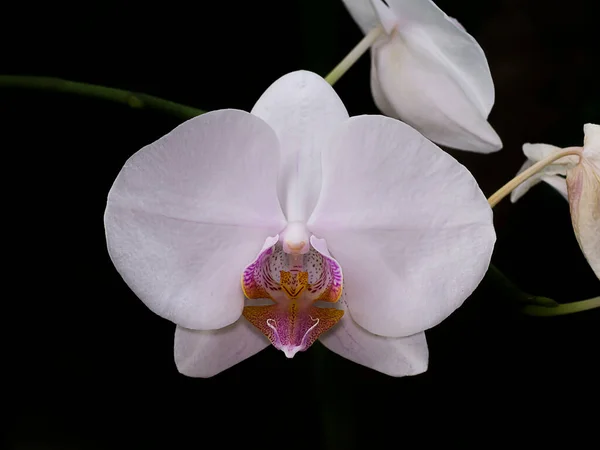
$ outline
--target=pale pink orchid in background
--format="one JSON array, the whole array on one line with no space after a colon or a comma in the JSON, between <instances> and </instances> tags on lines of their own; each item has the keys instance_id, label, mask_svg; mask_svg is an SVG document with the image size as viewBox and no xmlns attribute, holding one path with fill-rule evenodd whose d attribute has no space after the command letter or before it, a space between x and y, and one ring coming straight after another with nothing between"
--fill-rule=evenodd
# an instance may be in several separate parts
<instances>
[{"instance_id":1,"label":"pale pink orchid in background","mask_svg":"<svg viewBox=\"0 0 600 450\"><path fill-rule=\"evenodd\" d=\"M210 112L187 121L162 138L138 151L125 163L108 196L105 220L108 249L113 263L133 292L155 313L177 324L175 335L175 361L180 372L191 377L210 377L257 353L271 343L289 357L308 348L317 338L330 350L357 363L394 376L415 375L428 369L428 350L424 331L444 320L473 292L488 268L495 240L491 208L468 170L405 123L387 117L364 115L350 118L338 95L322 78L310 72L299 71L281 77L262 95L250 113L231 109Z\"/></svg>"},{"instance_id":2,"label":"pale pink orchid in background","mask_svg":"<svg viewBox=\"0 0 600 450\"><path fill-rule=\"evenodd\" d=\"M489 154L502 148L502 142L487 120L494 102L494 85L484 52L475 39L454 19L449 17L430 0L387 0L387 6L382 0L343 0L350 14L367 36L371 33L375 40L371 48L371 89L376 106L386 115L397 118L411 125L432 141L451 148Z\"/></svg>"},{"instance_id":3,"label":"pale pink orchid in background","mask_svg":"<svg viewBox=\"0 0 600 450\"><path fill-rule=\"evenodd\" d=\"M511 194L511 201L515 202L534 186L541 181L548 183L561 193L569 202L574 232L581 249L596 275L600 278L600 125L588 123L584 125L584 147L570 147L565 149L546 144L533 144L527 143L523 145L523 152L528 159L521 168L519 174L523 172L534 164L551 156L570 149L574 149L576 154L563 157L546 166L540 171L519 185Z\"/></svg>"}]
</instances>

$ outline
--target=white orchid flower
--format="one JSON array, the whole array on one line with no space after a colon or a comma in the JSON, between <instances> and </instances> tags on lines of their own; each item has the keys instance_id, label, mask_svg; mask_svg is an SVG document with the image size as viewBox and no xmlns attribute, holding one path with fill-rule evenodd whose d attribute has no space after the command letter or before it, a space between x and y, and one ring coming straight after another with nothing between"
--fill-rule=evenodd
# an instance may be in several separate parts
<instances>
[{"instance_id":1,"label":"white orchid flower","mask_svg":"<svg viewBox=\"0 0 600 450\"><path fill-rule=\"evenodd\" d=\"M107 244L112 261L130 288L153 312L177 324L175 339L175 361L181 373L197 377L210 377L260 351L271 343L289 357L308 348L318 337L327 348L353 361L394 376L417 374L427 369L428 352L424 331L445 319L470 295L487 271L495 239L491 209L473 177L463 166L406 124L383 116L350 117L335 91L320 76L301 70L282 77L264 93L250 113L229 109L211 112L185 122L165 136L134 154L124 165L109 193L105 217Z\"/></svg>"},{"instance_id":2,"label":"white orchid flower","mask_svg":"<svg viewBox=\"0 0 600 450\"><path fill-rule=\"evenodd\" d=\"M537 163L566 151L570 153L547 165L541 170L522 183L511 192L511 200L513 204L535 185L541 181L548 183L561 193L569 202L573 227L576 237L581 249L596 275L600 278L600 125L588 123L584 125L584 147L570 147L565 149L546 144L533 144L527 143L523 145L523 152L528 159L520 169L519 175Z\"/></svg>"},{"instance_id":3,"label":"white orchid flower","mask_svg":"<svg viewBox=\"0 0 600 450\"><path fill-rule=\"evenodd\" d=\"M448 147L482 153L489 153L502 149L502 142L487 120L494 102L494 85L484 52L475 39L454 19L449 17L430 0L387 0L387 6L382 0L343 0L350 14L367 36L367 43L372 43L371 90L377 107L386 115L397 118L411 125L432 141Z\"/></svg>"}]
</instances>

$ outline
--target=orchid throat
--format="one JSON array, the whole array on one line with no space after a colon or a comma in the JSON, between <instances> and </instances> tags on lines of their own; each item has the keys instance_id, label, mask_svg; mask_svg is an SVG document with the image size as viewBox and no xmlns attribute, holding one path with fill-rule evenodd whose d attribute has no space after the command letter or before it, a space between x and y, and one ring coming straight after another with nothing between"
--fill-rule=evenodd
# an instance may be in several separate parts
<instances>
[{"instance_id":1,"label":"orchid throat","mask_svg":"<svg viewBox=\"0 0 600 450\"><path fill-rule=\"evenodd\" d=\"M268 299L274 303L266 306L246 306L243 311L244 317L264 334L276 348L282 350L289 359L299 351L303 351L312 345L319 335L333 327L343 316L344 311L331 307L315 307L317 301L326 302L332 305L338 301L342 292L343 279L341 267L329 254L324 240L311 236L303 223L291 222L281 234L267 239L263 248L254 262L245 269L242 278L242 288L247 299Z\"/></svg>"}]
</instances>

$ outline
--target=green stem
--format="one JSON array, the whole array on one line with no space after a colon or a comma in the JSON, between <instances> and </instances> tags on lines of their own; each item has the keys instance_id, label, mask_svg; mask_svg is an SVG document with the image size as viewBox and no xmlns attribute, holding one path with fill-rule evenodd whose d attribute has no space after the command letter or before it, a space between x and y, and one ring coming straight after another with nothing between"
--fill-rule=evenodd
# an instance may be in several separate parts
<instances>
[{"instance_id":1,"label":"green stem","mask_svg":"<svg viewBox=\"0 0 600 450\"><path fill-rule=\"evenodd\" d=\"M589 299L570 303L560 304L557 306L549 306L527 305L522 308L522 312L528 315L542 317L557 316L570 314L589 310L597 308L600 308L600 297L596 297Z\"/></svg>"},{"instance_id":2,"label":"green stem","mask_svg":"<svg viewBox=\"0 0 600 450\"><path fill-rule=\"evenodd\" d=\"M501 289L506 297L512 298L525 306L521 306L521 312L527 315L544 317L553 316L557 316L581 312L597 308L600 308L600 297L596 297L586 300L561 304L550 298L532 295L524 292L509 279L497 268L493 265L490 265L485 277L493 283L495 289Z\"/></svg>"},{"instance_id":3,"label":"green stem","mask_svg":"<svg viewBox=\"0 0 600 450\"><path fill-rule=\"evenodd\" d=\"M205 111L150 95L113 88L49 77L26 76L0 75L0 87L33 89L69 93L98 98L124 104L137 109L144 109L159 110L183 119L188 119L204 113Z\"/></svg>"},{"instance_id":4,"label":"green stem","mask_svg":"<svg viewBox=\"0 0 600 450\"><path fill-rule=\"evenodd\" d=\"M485 277L494 282L495 289L501 289L506 296L516 299L519 302L528 305L535 305L543 307L556 307L560 305L559 303L552 299L544 297L532 295L524 292L519 288L497 268L493 265L490 265Z\"/></svg>"}]
</instances>

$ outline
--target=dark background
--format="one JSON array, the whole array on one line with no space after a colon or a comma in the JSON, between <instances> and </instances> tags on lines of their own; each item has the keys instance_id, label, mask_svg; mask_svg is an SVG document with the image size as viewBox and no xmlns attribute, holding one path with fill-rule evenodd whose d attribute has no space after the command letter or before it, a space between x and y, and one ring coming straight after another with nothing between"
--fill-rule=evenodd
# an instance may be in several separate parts
<instances>
[{"instance_id":1,"label":"dark background","mask_svg":"<svg viewBox=\"0 0 600 450\"><path fill-rule=\"evenodd\" d=\"M525 318L488 277L470 299L444 323L427 333L430 349L430 370L421 376L395 379L346 361L317 345L289 361L273 347L211 379L189 379L176 372L172 352L174 325L152 314L128 289L111 264L106 251L102 218L107 192L124 161L134 152L172 129L180 121L166 115L68 95L0 88L3 145L4 199L8 274L5 293L5 375L6 445L12 449L212 448L244 445L248 448L404 448L410 445L469 444L485 447L506 440L510 445L560 443L579 449L597 427L600 317L596 311L555 318ZM265 89L282 74L303 68L325 75L362 36L339 0L194 3L194 7L167 1L156 7L108 2L2 8L0 73L53 76L149 93L208 110L231 107L249 110ZM496 104L489 119L504 141L504 150L491 156L452 151L473 173L488 196L511 178L523 162L522 142L546 142L561 146L581 145L584 122L599 122L598 67L600 40L590 12L595 0L559 2L537 0L437 1L438 5L464 25L485 49L496 85ZM599 295L600 284L580 253L572 231L567 203L548 186L540 185L515 205L505 200L495 210L498 239L494 263L526 291L567 302ZM369 91L369 61L366 56L334 86L352 115L377 112Z\"/></svg>"}]
</instances>

